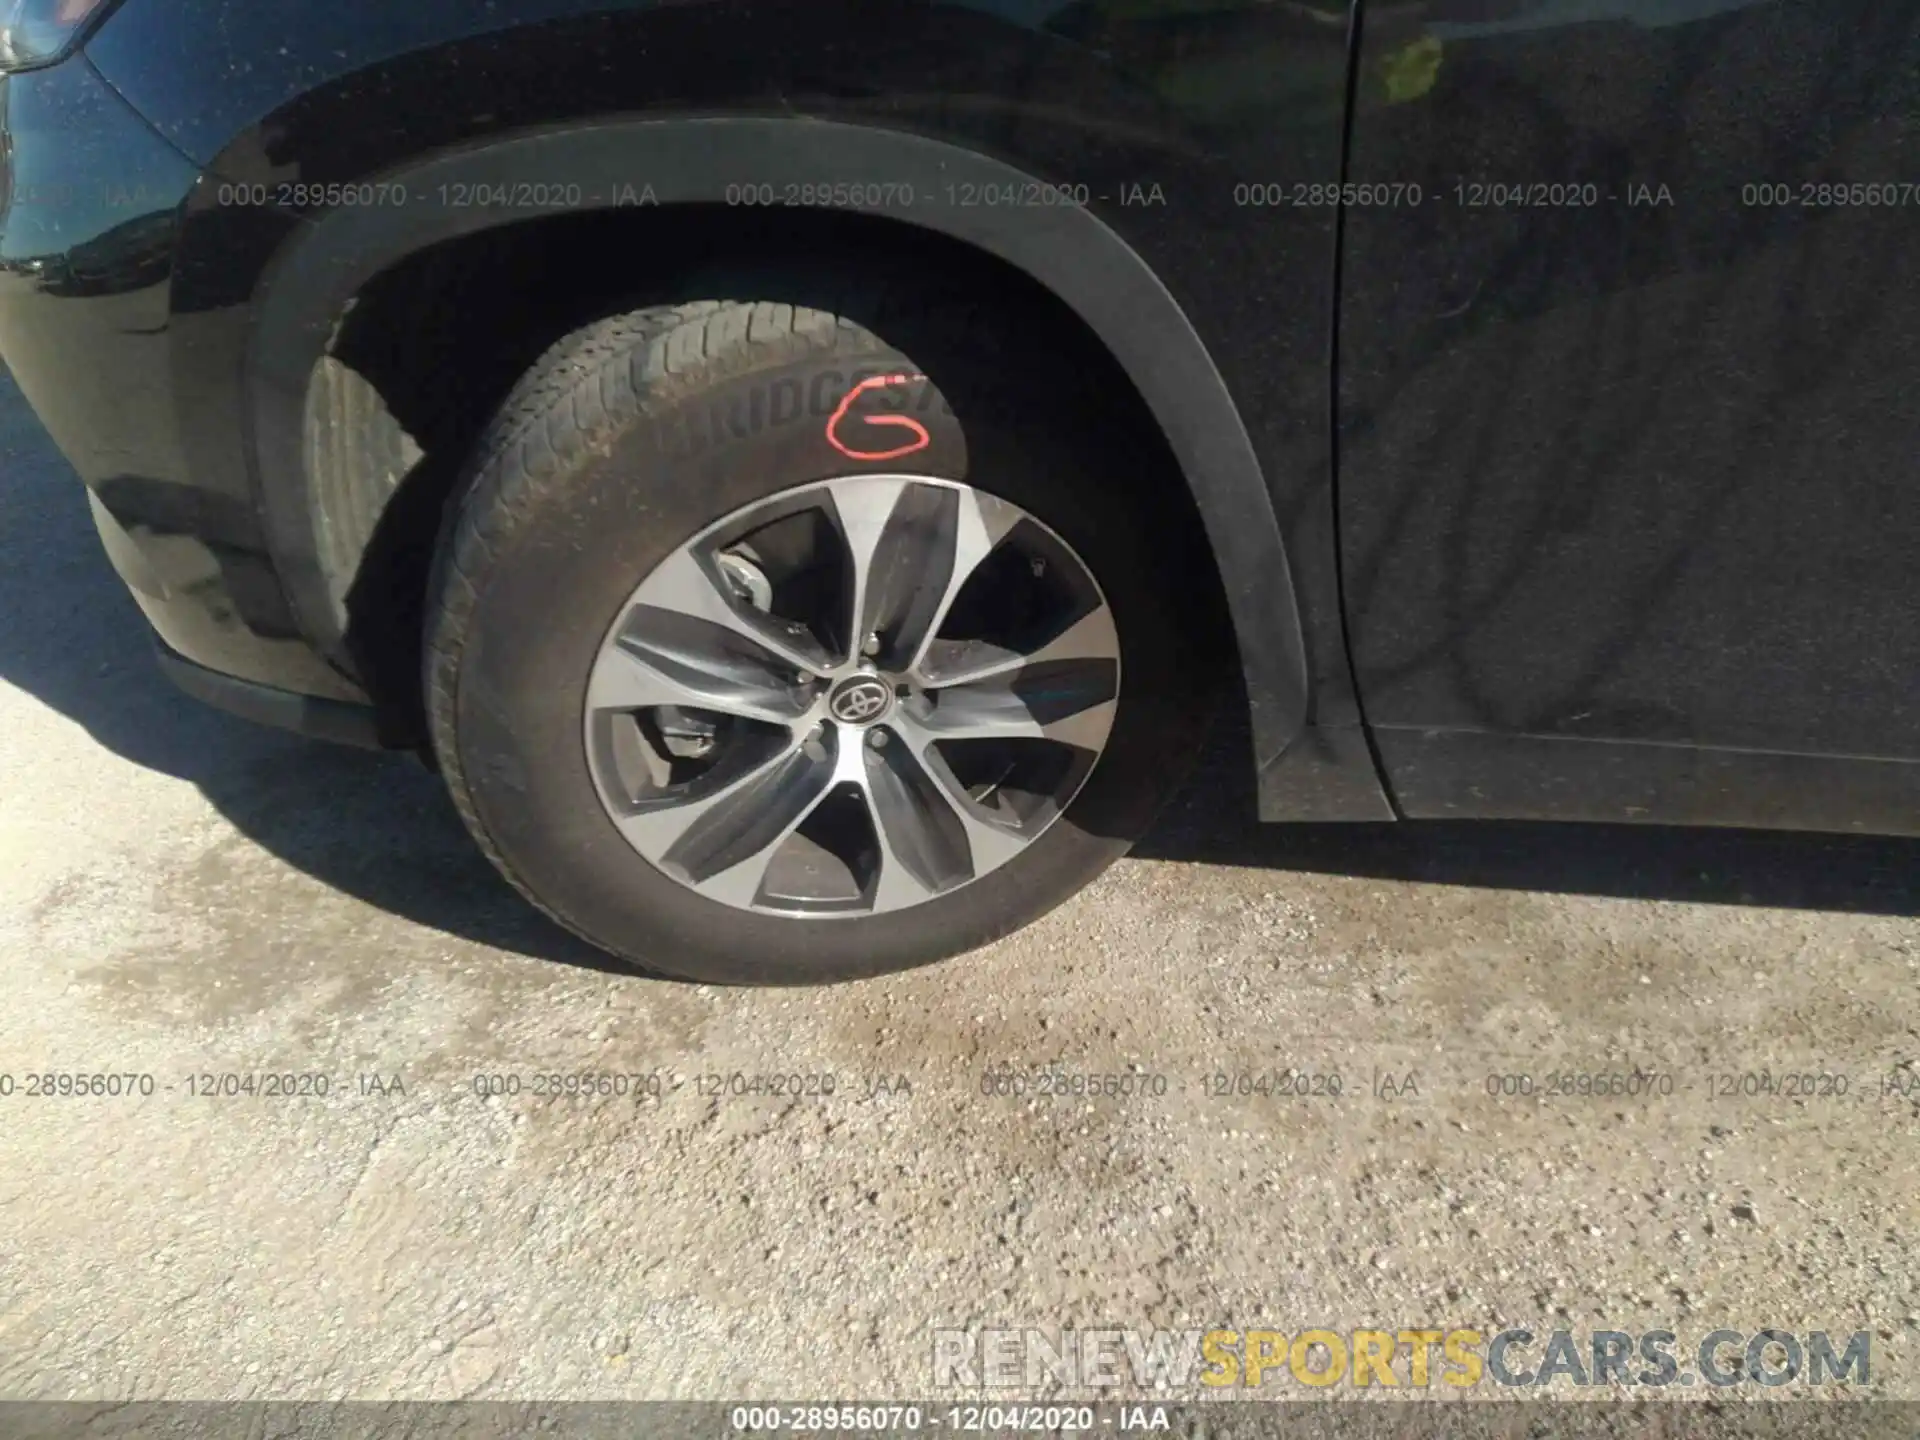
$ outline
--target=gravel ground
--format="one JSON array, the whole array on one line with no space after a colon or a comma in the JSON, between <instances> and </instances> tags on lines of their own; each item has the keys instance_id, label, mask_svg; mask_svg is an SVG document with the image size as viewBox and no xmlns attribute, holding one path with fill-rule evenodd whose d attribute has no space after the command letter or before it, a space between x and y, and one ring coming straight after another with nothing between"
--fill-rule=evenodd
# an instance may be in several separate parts
<instances>
[{"instance_id":1,"label":"gravel ground","mask_svg":"<svg viewBox=\"0 0 1920 1440\"><path fill-rule=\"evenodd\" d=\"M410 760L331 750L196 708L156 673L137 612L100 555L79 487L7 385L0 421L0 1072L150 1073L150 1097L0 1100L0 1395L19 1398L930 1397L936 1327L1353 1327L1871 1330L1874 1393L1920 1398L1919 1104L1884 1087L1920 1056L1920 845L1874 841L1493 826L1261 829L1246 822L1232 728L1159 835L1073 904L991 950L907 976L813 991L728 991L612 974L523 906L476 856L431 776ZM1488 1096L1487 1075L1637 1067L1672 1077L1673 1094L1603 1099ZM472 1078L564 1071L659 1077L659 1096L481 1099ZM1061 1101L982 1095L983 1074L1055 1065L1165 1092ZM327 1075L326 1098L190 1096L191 1076L269 1071ZM1343 1079L1338 1099L1207 1094L1201 1078L1289 1068ZM1710 1074L1844 1073L1848 1096L1712 1098ZM709 1095L698 1076L832 1075L831 1096Z\"/></svg>"}]
</instances>

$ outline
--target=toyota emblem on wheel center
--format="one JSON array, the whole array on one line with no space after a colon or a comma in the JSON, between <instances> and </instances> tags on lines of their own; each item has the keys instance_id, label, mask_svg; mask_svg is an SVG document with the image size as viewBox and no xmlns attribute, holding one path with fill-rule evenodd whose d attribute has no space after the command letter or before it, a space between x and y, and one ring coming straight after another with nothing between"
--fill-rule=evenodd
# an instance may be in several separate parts
<instances>
[{"instance_id":1,"label":"toyota emblem on wheel center","mask_svg":"<svg viewBox=\"0 0 1920 1440\"><path fill-rule=\"evenodd\" d=\"M847 724L862 725L877 719L890 707L893 698L891 689L882 681L872 676L858 675L844 681L833 691L827 707L835 719Z\"/></svg>"}]
</instances>

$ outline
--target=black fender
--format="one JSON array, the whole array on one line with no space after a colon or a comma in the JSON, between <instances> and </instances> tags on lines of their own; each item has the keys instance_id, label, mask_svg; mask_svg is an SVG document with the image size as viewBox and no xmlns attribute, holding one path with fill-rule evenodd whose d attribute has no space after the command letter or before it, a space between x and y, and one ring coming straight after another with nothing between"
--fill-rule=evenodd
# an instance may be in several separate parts
<instances>
[{"instance_id":1,"label":"black fender","mask_svg":"<svg viewBox=\"0 0 1920 1440\"><path fill-rule=\"evenodd\" d=\"M1193 493L1221 573L1249 698L1255 765L1264 773L1308 728L1309 671L1292 572L1266 480L1231 392L1197 331L1165 285L1127 242L1090 209L1072 205L1014 209L990 206L889 206L887 216L967 243L1023 271L1070 307L1124 368L1161 427ZM689 117L595 121L532 131L441 154L365 178L424 196L446 187L495 187L565 176L591 207L615 205L643 176L650 204L724 203L728 186L780 185L800 174L915 183L931 194L951 186L1023 186L1039 179L990 156L925 136L871 126L796 117ZM326 650L341 640L318 549L303 441L303 413L309 380L351 298L376 275L428 246L524 218L525 211L490 206L396 205L339 208L311 218L280 250L257 291L248 366L253 445L267 539L301 628Z\"/></svg>"}]
</instances>

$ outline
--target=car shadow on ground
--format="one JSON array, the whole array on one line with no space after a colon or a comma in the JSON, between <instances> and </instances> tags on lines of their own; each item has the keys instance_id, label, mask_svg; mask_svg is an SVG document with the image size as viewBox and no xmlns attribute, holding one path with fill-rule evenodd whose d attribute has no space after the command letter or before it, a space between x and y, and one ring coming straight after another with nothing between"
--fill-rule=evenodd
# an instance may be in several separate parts
<instances>
[{"instance_id":1,"label":"car shadow on ground","mask_svg":"<svg viewBox=\"0 0 1920 1440\"><path fill-rule=\"evenodd\" d=\"M186 698L163 677L155 661L148 624L105 558L80 483L45 435L4 370L0 372L0 651L0 678L84 727L99 744L140 766L192 783L240 833L296 869L368 904L444 933L528 955L600 969L616 968L599 953L544 918L500 879L464 832L438 777L412 758L339 748L243 722ZM57 773L25 781L58 787Z\"/></svg>"},{"instance_id":2,"label":"car shadow on ground","mask_svg":"<svg viewBox=\"0 0 1920 1440\"><path fill-rule=\"evenodd\" d=\"M340 749L254 726L201 706L175 691L155 666L146 623L104 558L80 486L4 375L0 373L0 617L0 678L84 727L99 744L140 766L192 783L241 834L296 869L368 904L437 931L512 952L598 969L616 967L542 916L499 879L465 834L436 776L408 757ZM1254 822L1245 729L1230 705L1193 779L1136 853L1152 859L1544 891L1898 914L1920 913L1920 842L1863 838L1492 823L1265 827Z\"/></svg>"}]
</instances>

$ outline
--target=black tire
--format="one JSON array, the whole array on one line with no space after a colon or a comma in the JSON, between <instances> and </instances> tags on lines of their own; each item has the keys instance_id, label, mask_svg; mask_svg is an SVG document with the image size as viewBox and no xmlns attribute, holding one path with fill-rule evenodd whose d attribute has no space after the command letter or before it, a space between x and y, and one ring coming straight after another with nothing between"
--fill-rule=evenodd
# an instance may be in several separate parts
<instances>
[{"instance_id":1,"label":"black tire","mask_svg":"<svg viewBox=\"0 0 1920 1440\"><path fill-rule=\"evenodd\" d=\"M1169 485L1163 444L1125 419L1098 367L1049 372L1047 358L1010 370L1010 350L938 303L898 306L873 330L839 314L772 301L714 300L643 310L588 326L554 346L513 392L480 443L439 545L429 596L425 681L433 746L459 812L487 856L528 899L568 929L641 970L712 983L810 983L870 975L934 961L988 943L1039 917L1089 882L1143 833L1200 746L1213 692L1213 577L1185 497ZM789 919L729 908L676 883L629 846L599 803L580 735L587 677L608 626L638 582L676 547L739 506L812 481L901 465L854 461L827 440L828 411L863 375L910 371L936 392L914 406L933 442L910 461L913 472L968 482L1012 501L1061 534L1091 569L1115 614L1125 679L1106 751L1065 814L1011 863L912 909L855 918Z\"/></svg>"}]
</instances>

